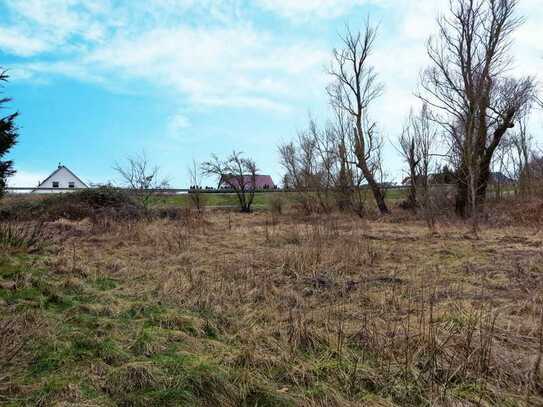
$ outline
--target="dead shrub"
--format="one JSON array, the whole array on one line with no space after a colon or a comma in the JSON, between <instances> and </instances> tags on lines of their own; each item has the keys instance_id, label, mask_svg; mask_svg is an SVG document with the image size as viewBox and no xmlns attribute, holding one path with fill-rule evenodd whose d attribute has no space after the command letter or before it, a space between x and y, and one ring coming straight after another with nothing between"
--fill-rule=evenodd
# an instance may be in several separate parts
<instances>
[{"instance_id":1,"label":"dead shrub","mask_svg":"<svg viewBox=\"0 0 543 407\"><path fill-rule=\"evenodd\" d=\"M3 206L0 210L0 219L15 221L34 221L38 219L42 221L54 221L62 218L76 221L88 218L94 221L100 218L109 217L118 220L140 218L144 215L144 211L125 191L116 188L104 187L103 188L87 189L74 192L49 196L39 200L35 199L18 200Z\"/></svg>"},{"instance_id":2,"label":"dead shrub","mask_svg":"<svg viewBox=\"0 0 543 407\"><path fill-rule=\"evenodd\" d=\"M26 223L2 222L0 225L0 250L19 250L34 251L40 248L44 241L43 224L41 223Z\"/></svg>"}]
</instances>

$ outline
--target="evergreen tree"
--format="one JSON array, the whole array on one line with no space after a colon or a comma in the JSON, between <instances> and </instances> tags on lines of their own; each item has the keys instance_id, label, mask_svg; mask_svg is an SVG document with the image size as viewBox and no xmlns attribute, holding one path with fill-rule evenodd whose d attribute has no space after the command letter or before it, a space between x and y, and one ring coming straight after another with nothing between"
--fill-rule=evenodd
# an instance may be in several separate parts
<instances>
[{"instance_id":1,"label":"evergreen tree","mask_svg":"<svg viewBox=\"0 0 543 407\"><path fill-rule=\"evenodd\" d=\"M13 162L10 160L5 160L4 158L17 142L18 132L15 122L18 113L14 113L3 117L0 116L0 197L3 195L6 184L7 178L15 173L13 166ZM7 82L8 76L5 71L0 70L0 87L2 82ZM12 99L6 98L0 98L0 110L4 108L4 105Z\"/></svg>"}]
</instances>

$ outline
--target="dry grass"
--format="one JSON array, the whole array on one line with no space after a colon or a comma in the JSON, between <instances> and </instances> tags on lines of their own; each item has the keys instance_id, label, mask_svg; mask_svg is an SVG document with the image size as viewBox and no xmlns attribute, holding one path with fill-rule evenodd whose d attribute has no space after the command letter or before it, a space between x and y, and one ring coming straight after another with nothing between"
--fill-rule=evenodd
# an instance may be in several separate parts
<instances>
[{"instance_id":1,"label":"dry grass","mask_svg":"<svg viewBox=\"0 0 543 407\"><path fill-rule=\"evenodd\" d=\"M193 399L202 405L270 405L287 404L311 406L348 405L542 405L543 235L527 227L484 228L476 239L465 233L470 227L460 224L442 225L435 234L414 220L367 221L345 215L298 219L294 216L264 213L245 215L216 212L200 217L166 220L90 224L71 222L48 225L58 233L54 248L43 264L61 286L70 288L112 284L91 303L80 304L71 313L83 312L112 320L128 313L136 320L143 316L162 331L160 335L147 335L145 329L116 333L121 351L108 353L112 370L92 365L95 388L120 403L130 391L147 391L145 401L153 403L152 389L171 389L177 377L188 377ZM172 343L183 343L182 352L192 375L161 364ZM148 310L157 305L168 310L152 316ZM216 366L221 375L211 375L204 366Z\"/></svg>"}]
</instances>

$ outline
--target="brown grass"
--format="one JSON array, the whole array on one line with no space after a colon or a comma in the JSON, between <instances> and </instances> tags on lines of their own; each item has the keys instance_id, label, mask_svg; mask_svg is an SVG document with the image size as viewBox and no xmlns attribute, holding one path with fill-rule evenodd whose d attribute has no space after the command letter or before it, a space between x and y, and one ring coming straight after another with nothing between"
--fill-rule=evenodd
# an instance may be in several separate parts
<instances>
[{"instance_id":1,"label":"brown grass","mask_svg":"<svg viewBox=\"0 0 543 407\"><path fill-rule=\"evenodd\" d=\"M48 267L72 280L106 277L122 282L119 289L125 296L168 304L205 316L202 325L195 328L235 345L235 352L218 344L202 350L226 367L252 372L280 392L292 396L298 405L500 405L543 405L541 358L542 353L543 277L543 236L526 227L483 228L476 240L465 232L470 228L461 224L443 225L432 235L424 225L415 221L367 221L345 215L333 215L301 219L288 215L261 213L249 215L218 213L202 218L94 224L66 223L48 226L62 231L57 253L48 259ZM130 385L151 385L155 379L155 372L138 363L121 368L114 379ZM185 323L174 316L161 322L167 326ZM116 313L115 304L109 309L96 312ZM142 352L153 352L153 348L145 347ZM194 349L203 346L195 340Z\"/></svg>"}]
</instances>

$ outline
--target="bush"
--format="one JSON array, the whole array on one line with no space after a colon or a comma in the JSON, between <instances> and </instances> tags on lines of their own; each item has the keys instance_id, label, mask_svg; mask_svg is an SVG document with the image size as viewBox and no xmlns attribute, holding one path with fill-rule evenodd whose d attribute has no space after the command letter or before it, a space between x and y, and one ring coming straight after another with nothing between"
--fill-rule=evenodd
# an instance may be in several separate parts
<instances>
[{"instance_id":1,"label":"bush","mask_svg":"<svg viewBox=\"0 0 543 407\"><path fill-rule=\"evenodd\" d=\"M103 188L91 189L86 189L78 191L75 193L63 195L65 197L72 200L77 203L85 204L95 209L106 208L104 207L113 208L124 208L128 205L136 205L135 201L124 191L120 189L108 187L101 187Z\"/></svg>"},{"instance_id":2,"label":"bush","mask_svg":"<svg viewBox=\"0 0 543 407\"><path fill-rule=\"evenodd\" d=\"M143 213L143 208L139 205L123 190L107 187L82 190L76 192L49 196L42 199L29 199L19 200L0 208L0 220L23 221L35 220L52 221L62 218L73 220L81 220L87 218L95 219L106 216L124 219L140 218Z\"/></svg>"}]
</instances>

